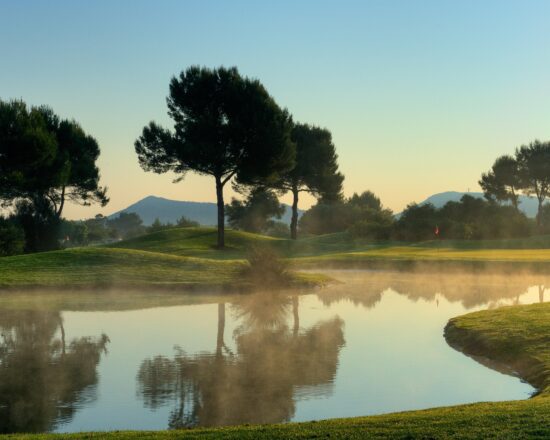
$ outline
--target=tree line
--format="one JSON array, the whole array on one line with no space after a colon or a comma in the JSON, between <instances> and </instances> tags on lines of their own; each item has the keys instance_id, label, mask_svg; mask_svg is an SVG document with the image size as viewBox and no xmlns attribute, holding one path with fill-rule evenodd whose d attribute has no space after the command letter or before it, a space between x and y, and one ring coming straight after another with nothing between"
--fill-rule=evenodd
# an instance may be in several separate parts
<instances>
[{"instance_id":1,"label":"tree line","mask_svg":"<svg viewBox=\"0 0 550 440\"><path fill-rule=\"evenodd\" d=\"M189 171L213 178L217 202L217 246L223 249L226 218L231 227L281 236L285 231L295 240L299 231L308 234L348 231L354 235L377 239L421 239L432 237L436 227L445 238L466 238L514 236L545 232L549 208L544 203L550 194L550 143L537 141L518 148L514 154L499 157L490 170L482 175L480 181L486 200L473 200L467 197L457 203L450 203L439 209L432 206L409 205L399 218L383 206L379 199L369 191L346 198L342 190L344 177L339 170L337 153L330 131L312 124L296 122L288 110L279 106L260 81L242 76L236 68L209 68L192 66L170 80L167 102L168 114L174 123L170 129L153 122L144 127L134 146L141 167L146 171L176 174L176 181L181 181ZM5 214L0 220L0 251L3 255L59 248L65 236L80 236L84 243L96 234L104 238L137 235L146 230L136 218L107 219L99 217L81 222L66 222L62 217L66 201L84 205L108 203L107 189L100 185L100 174L96 163L100 152L97 141L74 120L62 119L48 107L30 107L18 100L6 102L0 100L0 198ZM519 210L519 194L534 196L539 201L535 228ZM289 229L278 221L285 211L277 198L286 193L292 194L292 215ZM299 219L299 195L306 192L315 195L318 202ZM225 204L224 191L228 183L245 198ZM172 226L154 222L153 231ZM186 218L181 224L190 225Z\"/></svg>"}]
</instances>

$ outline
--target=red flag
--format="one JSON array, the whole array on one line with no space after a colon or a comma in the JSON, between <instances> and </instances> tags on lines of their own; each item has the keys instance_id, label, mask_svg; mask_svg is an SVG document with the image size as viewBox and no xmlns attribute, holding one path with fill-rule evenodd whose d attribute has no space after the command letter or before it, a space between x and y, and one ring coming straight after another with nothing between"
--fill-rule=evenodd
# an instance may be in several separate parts
<instances>
[{"instance_id":1,"label":"red flag","mask_svg":"<svg viewBox=\"0 0 550 440\"><path fill-rule=\"evenodd\" d=\"M438 236L439 236L439 232L440 232L439 228L436 224L436 226L434 230L435 235Z\"/></svg>"}]
</instances>

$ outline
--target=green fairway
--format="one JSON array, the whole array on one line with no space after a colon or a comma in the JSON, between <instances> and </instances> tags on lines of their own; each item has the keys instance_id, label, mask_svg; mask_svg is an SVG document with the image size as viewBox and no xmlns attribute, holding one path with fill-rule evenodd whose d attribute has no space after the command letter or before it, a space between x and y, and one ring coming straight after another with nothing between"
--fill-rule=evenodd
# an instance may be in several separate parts
<instances>
[{"instance_id":1,"label":"green fairway","mask_svg":"<svg viewBox=\"0 0 550 440\"><path fill-rule=\"evenodd\" d=\"M428 242L408 244L398 243L369 243L354 239L348 232L303 238L298 240L280 239L228 229L226 237L227 247L223 250L216 249L216 230L212 228L194 228L174 228L99 247L75 248L67 250L0 258L0 287L112 285L134 286L169 285L182 287L201 286L233 286L240 283L239 270L243 268L248 249L253 246L268 246L275 250L281 257L286 258L296 267L324 267L335 265L342 267L360 265L371 267L425 263L464 267L468 265L510 269L529 269L546 270L550 260L550 248L543 248L543 244L550 243L547 236L522 240L509 240L474 242ZM326 281L323 277L300 273L298 280L305 284ZM528 249L529 243L533 244L533 249ZM492 242L494 248L488 248Z\"/></svg>"},{"instance_id":2,"label":"green fairway","mask_svg":"<svg viewBox=\"0 0 550 440\"><path fill-rule=\"evenodd\" d=\"M226 248L222 251L215 248L216 238L216 228L174 228L134 238L110 245L109 247L144 250L162 253L217 259L240 259L245 257L247 248L253 245L270 246L286 258L295 258L302 262L318 262L322 264L328 261L354 261L384 259L389 260L428 260L550 262L550 236L533 237L525 239L472 241L431 241L407 244L392 242L376 243L354 238L348 233L337 233L303 238L296 240L274 238L261 235L232 230L226 231Z\"/></svg>"},{"instance_id":3,"label":"green fairway","mask_svg":"<svg viewBox=\"0 0 550 440\"><path fill-rule=\"evenodd\" d=\"M138 250L99 248L78 248L60 251L40 253L4 258L0 261L0 286L66 286L107 285L112 284L136 286L149 285L160 285L168 283L191 285L206 283L214 285L223 285L232 282L242 263L238 262L227 262L169 255Z\"/></svg>"},{"instance_id":4,"label":"green fairway","mask_svg":"<svg viewBox=\"0 0 550 440\"><path fill-rule=\"evenodd\" d=\"M459 438L464 439L513 439L550 438L550 304L539 304L530 306L517 306L473 313L451 320L445 333L453 345L462 347L467 354L475 357L483 355L483 362L500 370L514 370L540 390L539 395L529 400L492 403L482 403L399 413L378 416L261 426L242 426L222 428L150 432L122 432L56 435L52 434L15 434L4 437L16 439L81 439L99 438L116 439L197 439L238 438L256 439L287 438L305 439L310 438L352 438L443 439Z\"/></svg>"}]
</instances>

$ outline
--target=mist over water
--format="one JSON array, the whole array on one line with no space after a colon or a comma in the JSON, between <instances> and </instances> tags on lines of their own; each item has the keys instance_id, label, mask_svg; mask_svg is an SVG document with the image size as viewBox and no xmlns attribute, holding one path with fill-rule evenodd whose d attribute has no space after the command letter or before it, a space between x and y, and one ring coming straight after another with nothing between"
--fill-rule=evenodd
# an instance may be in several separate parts
<instances>
[{"instance_id":1,"label":"mist over water","mask_svg":"<svg viewBox=\"0 0 550 440\"><path fill-rule=\"evenodd\" d=\"M515 274L368 271L362 270L332 270L325 273L340 281L322 289L300 292L258 292L240 295L196 295L150 292L82 292L54 293L3 293L0 297L0 428L1 432L110 430L115 429L158 429L250 423L272 423L374 414L463 403L528 398L534 390L520 379L491 370L447 346L442 331L449 318L469 311L549 300L548 281L543 275Z\"/></svg>"}]
</instances>

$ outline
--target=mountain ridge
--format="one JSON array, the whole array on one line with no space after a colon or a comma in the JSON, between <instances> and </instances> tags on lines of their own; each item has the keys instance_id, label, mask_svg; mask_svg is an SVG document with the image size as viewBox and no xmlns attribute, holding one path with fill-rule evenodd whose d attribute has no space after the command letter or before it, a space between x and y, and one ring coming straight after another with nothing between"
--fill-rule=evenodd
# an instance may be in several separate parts
<instances>
[{"instance_id":1,"label":"mountain ridge","mask_svg":"<svg viewBox=\"0 0 550 440\"><path fill-rule=\"evenodd\" d=\"M118 216L122 212L139 214L145 226L150 226L157 218L164 223L175 223L180 217L184 216L191 220L196 221L205 226L212 226L217 224L217 205L213 202L206 202L184 201L169 199L152 195L143 198L123 209L115 212L106 217L111 218ZM290 224L291 211L291 207L284 203L285 211L280 221ZM299 216L304 212L299 209Z\"/></svg>"}]
</instances>

